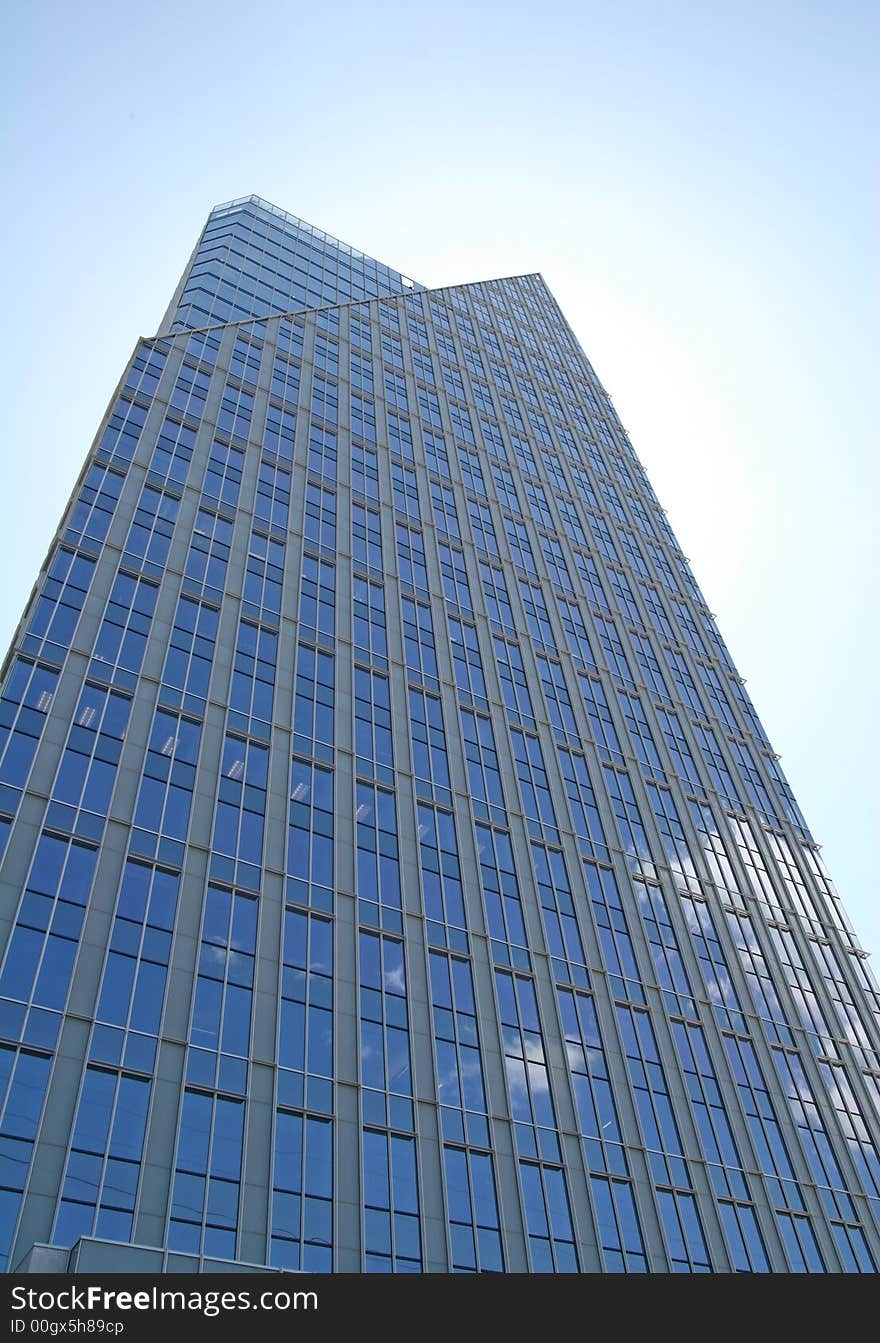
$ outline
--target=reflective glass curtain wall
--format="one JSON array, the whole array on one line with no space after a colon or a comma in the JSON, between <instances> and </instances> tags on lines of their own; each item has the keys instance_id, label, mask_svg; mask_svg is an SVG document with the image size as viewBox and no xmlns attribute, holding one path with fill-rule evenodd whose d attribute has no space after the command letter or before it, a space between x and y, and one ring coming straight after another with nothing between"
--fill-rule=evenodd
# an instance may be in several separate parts
<instances>
[{"instance_id":1,"label":"reflective glass curtain wall","mask_svg":"<svg viewBox=\"0 0 880 1343\"><path fill-rule=\"evenodd\" d=\"M81 474L3 668L0 714L0 1257L13 1269L37 1243L67 1249L95 1237L130 1265L134 1246L155 1248L168 1268L238 1263L319 1271L876 1271L880 1247L880 1000L868 966L735 666L610 401L539 274L430 291L253 196L213 210L157 336L138 342Z\"/></svg>"}]
</instances>

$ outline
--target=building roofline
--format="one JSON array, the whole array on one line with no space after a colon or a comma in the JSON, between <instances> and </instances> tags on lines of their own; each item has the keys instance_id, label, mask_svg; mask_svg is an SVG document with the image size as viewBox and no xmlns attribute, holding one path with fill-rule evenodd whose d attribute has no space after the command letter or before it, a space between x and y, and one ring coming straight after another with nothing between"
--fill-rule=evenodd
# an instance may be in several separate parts
<instances>
[{"instance_id":1,"label":"building roofline","mask_svg":"<svg viewBox=\"0 0 880 1343\"><path fill-rule=\"evenodd\" d=\"M330 243L342 251L370 262L391 273L400 276L406 283L415 287L419 283L397 269L354 247L333 235L312 225L307 221L287 211L256 194L251 194L221 203L212 208L209 215L209 221L215 217L221 217L243 205L251 204L268 213L283 219L317 238Z\"/></svg>"},{"instance_id":2,"label":"building roofline","mask_svg":"<svg viewBox=\"0 0 880 1343\"><path fill-rule=\"evenodd\" d=\"M288 318L308 313L329 311L372 303L381 303L393 301L415 294L441 294L452 289L465 289L512 280L537 278L550 290L539 271L493 277L488 279L428 288L424 287L408 288L393 294L348 300L336 304L306 305L282 312L195 327L186 327L179 331L161 331L148 335L142 335L138 339L144 341L173 339L179 336L226 329L232 327L264 323L273 320Z\"/></svg>"}]
</instances>

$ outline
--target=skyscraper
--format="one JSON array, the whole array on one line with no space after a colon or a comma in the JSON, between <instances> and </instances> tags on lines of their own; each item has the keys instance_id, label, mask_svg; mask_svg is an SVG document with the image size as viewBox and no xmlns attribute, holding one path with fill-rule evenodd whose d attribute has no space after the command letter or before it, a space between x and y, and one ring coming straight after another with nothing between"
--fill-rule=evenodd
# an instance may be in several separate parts
<instances>
[{"instance_id":1,"label":"skyscraper","mask_svg":"<svg viewBox=\"0 0 880 1343\"><path fill-rule=\"evenodd\" d=\"M91 449L3 667L0 727L0 1049L0 1252L9 1267L229 1268L246 1265L326 1271L875 1271L880 1257L880 996L813 840L702 595L613 408L542 278L536 274L430 290L251 196L214 209L156 336L139 340Z\"/></svg>"}]
</instances>

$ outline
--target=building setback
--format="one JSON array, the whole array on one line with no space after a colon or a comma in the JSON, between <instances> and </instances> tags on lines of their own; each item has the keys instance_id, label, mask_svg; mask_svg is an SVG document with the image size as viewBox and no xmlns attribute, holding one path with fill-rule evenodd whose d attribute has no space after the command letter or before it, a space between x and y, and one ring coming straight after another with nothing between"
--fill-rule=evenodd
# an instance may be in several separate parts
<instances>
[{"instance_id":1,"label":"building setback","mask_svg":"<svg viewBox=\"0 0 880 1343\"><path fill-rule=\"evenodd\" d=\"M290 1268L314 1271L875 1271L880 1257L880 997L832 883L725 645L609 399L539 274L430 290L250 196L213 210L157 336L139 340L80 476L3 667L0 718L0 1256L10 1268Z\"/></svg>"}]
</instances>

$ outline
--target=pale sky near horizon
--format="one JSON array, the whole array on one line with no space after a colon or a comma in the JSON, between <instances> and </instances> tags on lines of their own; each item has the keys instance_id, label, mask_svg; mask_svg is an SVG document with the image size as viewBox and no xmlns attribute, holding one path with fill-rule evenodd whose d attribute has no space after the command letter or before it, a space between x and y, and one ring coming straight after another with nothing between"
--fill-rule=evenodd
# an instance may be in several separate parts
<instances>
[{"instance_id":1,"label":"pale sky near horizon","mask_svg":"<svg viewBox=\"0 0 880 1343\"><path fill-rule=\"evenodd\" d=\"M154 331L212 204L253 191L431 286L541 270L612 397L712 608L866 949L880 952L880 907L876 877L878 720L876 709L878 525L876 201L880 15L877 3L713 0L446 3L431 10L395 3L317 5L220 0L124 6L105 0L10 0L3 18L3 257L6 310L0 375L5 418L0 503L0 646L11 637L104 410L138 335Z\"/></svg>"}]
</instances>

